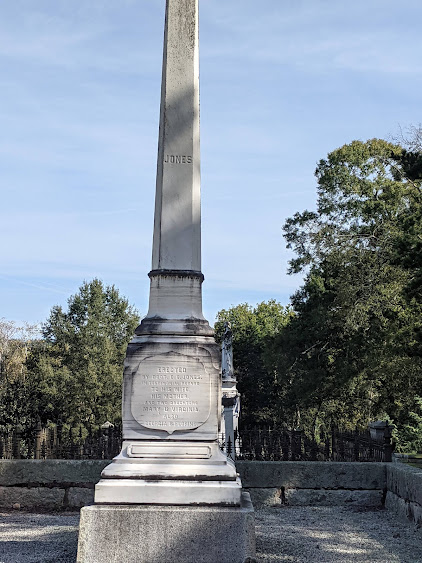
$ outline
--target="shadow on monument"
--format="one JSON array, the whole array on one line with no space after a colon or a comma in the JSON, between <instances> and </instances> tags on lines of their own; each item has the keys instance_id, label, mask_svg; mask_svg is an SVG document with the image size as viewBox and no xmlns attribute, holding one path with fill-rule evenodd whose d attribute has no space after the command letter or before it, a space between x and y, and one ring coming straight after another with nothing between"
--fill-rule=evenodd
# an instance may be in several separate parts
<instances>
[{"instance_id":1,"label":"shadow on monument","mask_svg":"<svg viewBox=\"0 0 422 563\"><path fill-rule=\"evenodd\" d=\"M199 109L191 110L195 94L195 89L191 87L185 87L184 92L170 102L172 116L177 115L178 119L169 126L164 115L164 126L160 123L158 169L157 178L159 184L165 175L167 181L163 185L163 191L156 203L156 212L160 208L160 224L154 226L154 237L159 233L161 239L165 239L179 252L175 251L175 257L180 254L180 249L184 246L191 249L197 246L200 248L200 204L199 200L200 192L200 155L192 155L196 143L195 132L192 122L199 121ZM163 163L167 156L164 151L172 151L177 146L176 152L186 153L192 157L191 164ZM162 221L162 213L164 208L171 210L171 217L167 216L166 221ZM187 182L197 184L198 191L186 189ZM190 240L187 244L186 234L190 230ZM196 195L199 201L194 201ZM159 173L162 166L163 173ZM185 141L188 135L188 143Z\"/></svg>"}]
</instances>

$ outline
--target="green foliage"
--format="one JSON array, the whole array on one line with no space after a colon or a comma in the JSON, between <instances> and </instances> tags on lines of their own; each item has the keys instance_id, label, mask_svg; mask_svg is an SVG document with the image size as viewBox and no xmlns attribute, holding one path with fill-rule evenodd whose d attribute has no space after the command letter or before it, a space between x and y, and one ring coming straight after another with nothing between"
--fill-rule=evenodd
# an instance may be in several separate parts
<instances>
[{"instance_id":1,"label":"green foliage","mask_svg":"<svg viewBox=\"0 0 422 563\"><path fill-rule=\"evenodd\" d=\"M30 390L28 383L28 373L26 362L29 352L37 344L33 338L38 328L34 326L18 327L12 322L0 318L0 429L9 430L19 424L28 424L29 422L26 406Z\"/></svg>"},{"instance_id":2,"label":"green foliage","mask_svg":"<svg viewBox=\"0 0 422 563\"><path fill-rule=\"evenodd\" d=\"M317 167L318 192L317 209L296 214L285 222L284 231L288 246L296 254L290 265L290 273L305 273L304 285L292 296L292 312L273 302L260 304L256 309L244 304L219 313L216 330L221 339L222 321L231 320L234 340L234 360L244 407L243 420L250 424L264 422L303 428L315 436L335 425L345 428L366 427L371 420L389 419L394 426L399 451L422 449L422 324L422 153L409 145L406 149L377 138L366 142L355 141L332 152Z\"/></svg>"},{"instance_id":3,"label":"green foliage","mask_svg":"<svg viewBox=\"0 0 422 563\"><path fill-rule=\"evenodd\" d=\"M291 312L283 307L273 299L266 303L262 302L254 308L245 303L219 312L215 324L216 340L221 343L224 330L224 322L229 321L232 327L233 337L233 345L234 367L238 383L238 389L242 397L242 421L246 424L257 422L268 422L272 420L277 398L275 390L277 384L278 374L274 366L271 346L273 339L291 319Z\"/></svg>"},{"instance_id":4,"label":"green foliage","mask_svg":"<svg viewBox=\"0 0 422 563\"><path fill-rule=\"evenodd\" d=\"M408 411L402 423L399 422L396 428L396 436L398 437L399 443L398 451L406 453L413 452L422 452L422 397L415 396L413 410Z\"/></svg>"},{"instance_id":5,"label":"green foliage","mask_svg":"<svg viewBox=\"0 0 422 563\"><path fill-rule=\"evenodd\" d=\"M114 422L120 420L121 402L121 388L124 358L127 345L139 321L138 314L118 292L114 286L104 287L100 280L96 279L84 283L77 294L69 298L67 312L58 306L53 308L49 317L42 329L44 340L32 354L28 361L33 389L30 402L31 411L40 417L43 425L51 421L65 423L73 427L85 424L100 425L107 421Z\"/></svg>"},{"instance_id":6,"label":"green foliage","mask_svg":"<svg viewBox=\"0 0 422 563\"><path fill-rule=\"evenodd\" d=\"M421 154L408 152L383 140L374 139L364 143L357 140L329 154L327 160L321 160L316 171L318 182L317 211L298 213L285 224L285 236L289 247L295 251L296 256L291 262L290 272L305 272L305 285L291 298L296 316L278 338L279 372L284 374L289 386L286 402L296 404L298 411L314 412L314 428L318 418L324 423L329 419L365 426L370 420L388 415L400 431L399 440L410 443L404 435L414 424L409 413L418 413L418 395L422 387L421 307L422 303L422 165Z\"/></svg>"}]
</instances>

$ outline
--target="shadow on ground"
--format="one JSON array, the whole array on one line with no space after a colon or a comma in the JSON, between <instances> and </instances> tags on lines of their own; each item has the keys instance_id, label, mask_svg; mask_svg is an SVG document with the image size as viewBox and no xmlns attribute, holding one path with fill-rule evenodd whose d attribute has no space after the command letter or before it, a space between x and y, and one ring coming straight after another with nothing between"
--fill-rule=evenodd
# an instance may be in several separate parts
<instances>
[{"instance_id":1,"label":"shadow on ground","mask_svg":"<svg viewBox=\"0 0 422 563\"><path fill-rule=\"evenodd\" d=\"M76 559L78 534L79 514L42 514L20 513L0 513L0 563L75 563Z\"/></svg>"},{"instance_id":2,"label":"shadow on ground","mask_svg":"<svg viewBox=\"0 0 422 563\"><path fill-rule=\"evenodd\" d=\"M291 562L303 563L308 562L318 562L401 563L422 563L422 533L409 523L397 521L393 514L381 509L360 510L355 507L287 507L262 510L256 512L257 548L258 561L262 563Z\"/></svg>"}]
</instances>

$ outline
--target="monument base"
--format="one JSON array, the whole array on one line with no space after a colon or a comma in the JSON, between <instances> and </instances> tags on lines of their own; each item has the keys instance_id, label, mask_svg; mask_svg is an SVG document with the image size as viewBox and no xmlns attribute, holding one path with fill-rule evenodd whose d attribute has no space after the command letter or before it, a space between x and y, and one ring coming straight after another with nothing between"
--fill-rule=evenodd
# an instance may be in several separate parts
<instances>
[{"instance_id":1,"label":"monument base","mask_svg":"<svg viewBox=\"0 0 422 563\"><path fill-rule=\"evenodd\" d=\"M95 504L194 505L240 506L241 502L242 487L233 462L223 454L216 443L192 442L169 442L124 441L121 453L102 472L100 481L95 487Z\"/></svg>"},{"instance_id":2,"label":"monument base","mask_svg":"<svg viewBox=\"0 0 422 563\"><path fill-rule=\"evenodd\" d=\"M222 481L218 482L206 481L163 481L147 481L131 479L112 479L102 480L95 486L95 504L109 504L180 505L212 505L239 506L241 502L242 486L239 478L235 481Z\"/></svg>"},{"instance_id":3,"label":"monument base","mask_svg":"<svg viewBox=\"0 0 422 563\"><path fill-rule=\"evenodd\" d=\"M248 493L243 493L241 507L173 506L127 505L93 505L82 508L81 513L77 563L218 563L245 563L248 557L255 558L255 528L253 507Z\"/></svg>"}]
</instances>

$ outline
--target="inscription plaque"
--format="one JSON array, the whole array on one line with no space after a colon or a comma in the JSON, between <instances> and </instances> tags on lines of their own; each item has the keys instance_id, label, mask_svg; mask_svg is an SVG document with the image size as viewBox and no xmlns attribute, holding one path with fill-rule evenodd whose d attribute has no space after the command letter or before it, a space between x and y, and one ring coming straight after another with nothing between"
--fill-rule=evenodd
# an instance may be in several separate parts
<instances>
[{"instance_id":1,"label":"inscription plaque","mask_svg":"<svg viewBox=\"0 0 422 563\"><path fill-rule=\"evenodd\" d=\"M165 431L171 434L178 430L191 430L197 428L206 422L210 414L211 394L211 383L210 376L202 362L195 358L191 358L173 353L151 356L141 361L133 377L133 393L131 399L131 407L132 415L138 423L146 428Z\"/></svg>"}]
</instances>

